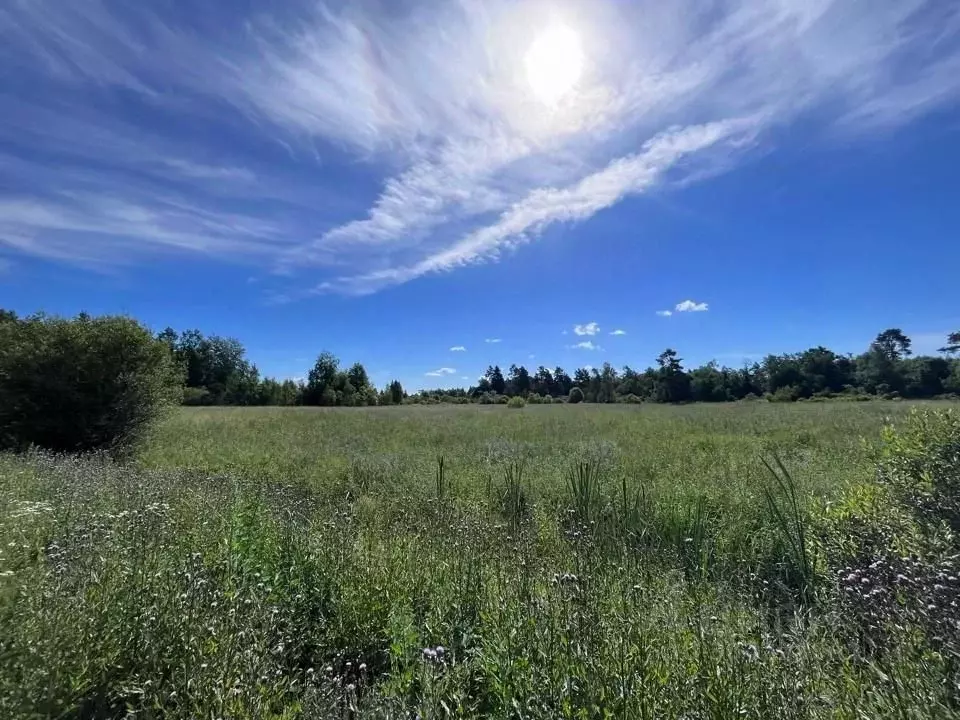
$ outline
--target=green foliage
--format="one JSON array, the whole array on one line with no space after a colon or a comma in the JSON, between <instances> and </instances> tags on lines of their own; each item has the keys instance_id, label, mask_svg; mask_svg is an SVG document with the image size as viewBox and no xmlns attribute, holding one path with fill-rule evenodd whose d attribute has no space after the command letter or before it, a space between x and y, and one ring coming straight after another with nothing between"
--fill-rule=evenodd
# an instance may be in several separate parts
<instances>
[{"instance_id":1,"label":"green foliage","mask_svg":"<svg viewBox=\"0 0 960 720\"><path fill-rule=\"evenodd\" d=\"M323 352L310 372L306 384L260 377L256 367L247 361L243 347L234 339L203 335L195 330L179 334L168 327L157 338L169 346L186 373L187 387L201 388L207 393L190 392L186 399L191 404L362 406L366 405L490 403L517 396L539 405L541 398L566 399L575 386L583 393L583 401L593 403L636 402L729 402L753 395L784 402L834 398L863 400L870 397L922 399L960 393L960 357L911 357L911 340L896 327L881 332L861 356L840 355L820 345L801 352L767 356L759 363L747 364L738 369L723 367L713 360L693 370L684 369L676 351L670 348L658 357L655 366L639 372L628 365L618 371L607 362L600 368L578 368L572 378L563 369L540 366L532 373L524 365L511 364L506 377L499 366L490 366L474 387L423 389L408 397L398 382L379 392L373 389L363 364L356 363L344 372L333 354ZM952 333L941 351L949 355L958 351L957 333Z\"/></svg>"},{"instance_id":2,"label":"green foliage","mask_svg":"<svg viewBox=\"0 0 960 720\"><path fill-rule=\"evenodd\" d=\"M950 333L947 339L947 344L939 350L940 352L947 353L955 353L960 352L960 331L955 331L957 332Z\"/></svg>"},{"instance_id":3,"label":"green foliage","mask_svg":"<svg viewBox=\"0 0 960 720\"><path fill-rule=\"evenodd\" d=\"M809 522L799 500L795 481L779 459L775 456L773 466L766 460L762 460L773 481L762 486L763 496L773 521L774 526L785 543L788 551L784 567L783 580L788 588L797 590L801 601L808 602L813 598L815 576L813 563L810 554L807 529Z\"/></svg>"},{"instance_id":4,"label":"green foliage","mask_svg":"<svg viewBox=\"0 0 960 720\"><path fill-rule=\"evenodd\" d=\"M892 489L896 497L917 512L920 519L926 523L945 522L953 532L960 532L960 414L952 410L937 411L914 409L901 428L891 424L884 428L882 453L879 474L881 481Z\"/></svg>"},{"instance_id":5,"label":"green foliage","mask_svg":"<svg viewBox=\"0 0 960 720\"><path fill-rule=\"evenodd\" d=\"M573 387L569 393L568 402L572 404L576 404L580 403L584 401L584 395L582 390L578 387Z\"/></svg>"},{"instance_id":6,"label":"green foliage","mask_svg":"<svg viewBox=\"0 0 960 720\"><path fill-rule=\"evenodd\" d=\"M153 338L148 330L130 318L81 316L73 320L39 315L0 323L0 447L21 450L32 445L56 451L80 452L97 450L122 451L139 439L168 406L181 400L183 379L165 344Z\"/></svg>"},{"instance_id":7,"label":"green foliage","mask_svg":"<svg viewBox=\"0 0 960 720\"><path fill-rule=\"evenodd\" d=\"M511 397L507 403L507 407L513 409L520 409L526 406L526 402L524 398L519 396L514 396L516 397Z\"/></svg>"}]
</instances>

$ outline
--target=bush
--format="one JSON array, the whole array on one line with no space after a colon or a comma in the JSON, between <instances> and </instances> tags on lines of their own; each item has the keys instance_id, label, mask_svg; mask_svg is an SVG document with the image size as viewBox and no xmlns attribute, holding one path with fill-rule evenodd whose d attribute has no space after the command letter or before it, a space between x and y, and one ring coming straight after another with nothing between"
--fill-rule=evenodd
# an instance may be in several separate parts
<instances>
[{"instance_id":1,"label":"bush","mask_svg":"<svg viewBox=\"0 0 960 720\"><path fill-rule=\"evenodd\" d=\"M768 400L771 402L793 402L797 400L800 394L799 389L794 386L786 386L778 388L773 394L768 395Z\"/></svg>"},{"instance_id":2,"label":"bush","mask_svg":"<svg viewBox=\"0 0 960 720\"><path fill-rule=\"evenodd\" d=\"M182 404L188 406L206 406L215 404L215 399L212 393L207 388L193 387L186 387L183 391L183 395Z\"/></svg>"},{"instance_id":3,"label":"bush","mask_svg":"<svg viewBox=\"0 0 960 720\"><path fill-rule=\"evenodd\" d=\"M928 523L945 520L954 532L960 531L960 415L952 410L936 411L913 409L903 427L897 428L889 424L884 430L878 477L881 483L892 490L896 497L917 513L921 520Z\"/></svg>"},{"instance_id":4,"label":"bush","mask_svg":"<svg viewBox=\"0 0 960 720\"><path fill-rule=\"evenodd\" d=\"M572 404L583 402L584 396L582 390L578 387L573 387L570 391L568 399L568 402Z\"/></svg>"},{"instance_id":5,"label":"bush","mask_svg":"<svg viewBox=\"0 0 960 720\"><path fill-rule=\"evenodd\" d=\"M507 408L517 409L525 407L526 402L523 397L516 396L509 399L507 403Z\"/></svg>"},{"instance_id":6,"label":"bush","mask_svg":"<svg viewBox=\"0 0 960 720\"><path fill-rule=\"evenodd\" d=\"M55 451L78 452L97 450L119 451L131 445L164 409L182 400L182 375L165 343L155 339L147 328L127 317L91 318L83 314L73 320L38 315L18 321L0 323L0 448L20 450L36 446Z\"/></svg>"}]
</instances>

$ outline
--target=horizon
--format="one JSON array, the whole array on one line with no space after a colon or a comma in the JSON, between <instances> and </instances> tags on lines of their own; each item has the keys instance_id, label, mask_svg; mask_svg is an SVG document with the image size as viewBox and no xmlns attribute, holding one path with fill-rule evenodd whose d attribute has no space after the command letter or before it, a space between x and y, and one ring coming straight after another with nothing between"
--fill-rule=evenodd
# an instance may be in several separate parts
<instances>
[{"instance_id":1,"label":"horizon","mask_svg":"<svg viewBox=\"0 0 960 720\"><path fill-rule=\"evenodd\" d=\"M303 378L322 349L365 366L377 388L396 378L409 390L472 386L489 365L647 367L665 347L675 348L690 368L714 359L726 366L821 345L841 354L860 354L885 327L902 327L918 355L933 354L960 325L960 248L954 171L960 159L960 6L917 0L871 9L838 0L723 2L706 9L691 0L669 5L578 0L401 4L300 2L237 7L227 2L147 8L80 0L67 7L41 0L0 8L0 58L11 71L0 78L0 305L18 312L129 314L157 331L167 327L237 338L265 377Z\"/></svg>"}]
</instances>

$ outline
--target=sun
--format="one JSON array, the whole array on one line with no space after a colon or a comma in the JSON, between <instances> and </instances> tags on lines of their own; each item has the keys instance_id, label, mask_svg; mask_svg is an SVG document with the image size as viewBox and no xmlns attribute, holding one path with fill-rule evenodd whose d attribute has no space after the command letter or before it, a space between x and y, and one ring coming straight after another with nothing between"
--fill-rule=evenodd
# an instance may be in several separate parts
<instances>
[{"instance_id":1,"label":"sun","mask_svg":"<svg viewBox=\"0 0 960 720\"><path fill-rule=\"evenodd\" d=\"M579 35L567 25L556 24L547 28L537 36L531 45L525 57L527 79L534 95L546 105L554 105L572 90L580 78L583 68L584 58Z\"/></svg>"}]
</instances>

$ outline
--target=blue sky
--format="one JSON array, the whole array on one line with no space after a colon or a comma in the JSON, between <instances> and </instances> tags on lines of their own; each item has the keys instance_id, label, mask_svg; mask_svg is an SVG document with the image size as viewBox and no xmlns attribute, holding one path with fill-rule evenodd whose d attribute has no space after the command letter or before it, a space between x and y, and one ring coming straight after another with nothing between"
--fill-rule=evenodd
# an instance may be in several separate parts
<instances>
[{"instance_id":1,"label":"blue sky","mask_svg":"<svg viewBox=\"0 0 960 720\"><path fill-rule=\"evenodd\" d=\"M960 185L960 3L917 0L871 3L830 0L618 2L600 0L411 2L156 2L8 0L0 8L0 305L20 311L130 313L158 329L167 325L238 337L264 373L302 377L320 349L363 362L379 385L396 376L410 387L467 384L490 364L647 366L668 345L691 364L710 359L733 365L767 352L800 350L818 344L856 353L886 326L901 326L921 351L934 351L960 324Z\"/></svg>"}]
</instances>

